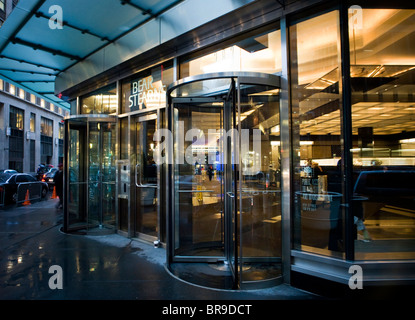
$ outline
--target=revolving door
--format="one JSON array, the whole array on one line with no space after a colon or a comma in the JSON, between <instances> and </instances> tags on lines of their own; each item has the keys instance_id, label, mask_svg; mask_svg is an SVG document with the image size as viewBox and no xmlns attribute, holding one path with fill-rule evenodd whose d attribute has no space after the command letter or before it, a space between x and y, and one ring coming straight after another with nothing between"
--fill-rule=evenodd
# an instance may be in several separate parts
<instances>
[{"instance_id":1,"label":"revolving door","mask_svg":"<svg viewBox=\"0 0 415 320\"><path fill-rule=\"evenodd\" d=\"M219 73L187 78L172 85L168 90L168 122L172 141L169 151L166 192L168 196L168 265L171 272L179 277L186 279L186 275L192 274L190 282L208 286L216 274L218 288L240 288L264 286L280 282L282 278L281 265L281 209L279 111L279 77L267 74L251 73ZM197 279L201 274L210 274L209 280Z\"/></svg>"},{"instance_id":2,"label":"revolving door","mask_svg":"<svg viewBox=\"0 0 415 320\"><path fill-rule=\"evenodd\" d=\"M65 151L64 176L64 232L82 231L87 232L114 232L116 218L115 197L116 191L115 187L116 167L115 163L116 129L116 117L102 115L78 115L65 120L65 141L64 145Z\"/></svg>"}]
</instances>

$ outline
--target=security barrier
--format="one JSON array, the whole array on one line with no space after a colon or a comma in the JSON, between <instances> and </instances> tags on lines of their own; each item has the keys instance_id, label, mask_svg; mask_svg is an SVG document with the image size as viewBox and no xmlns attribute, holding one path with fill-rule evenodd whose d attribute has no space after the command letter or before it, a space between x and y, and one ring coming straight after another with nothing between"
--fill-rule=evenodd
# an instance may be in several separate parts
<instances>
[{"instance_id":1,"label":"security barrier","mask_svg":"<svg viewBox=\"0 0 415 320\"><path fill-rule=\"evenodd\" d=\"M22 203L26 201L31 201L41 199L42 195L42 184L39 182L25 182L19 184L15 195L16 199L15 200L16 204Z\"/></svg>"}]
</instances>

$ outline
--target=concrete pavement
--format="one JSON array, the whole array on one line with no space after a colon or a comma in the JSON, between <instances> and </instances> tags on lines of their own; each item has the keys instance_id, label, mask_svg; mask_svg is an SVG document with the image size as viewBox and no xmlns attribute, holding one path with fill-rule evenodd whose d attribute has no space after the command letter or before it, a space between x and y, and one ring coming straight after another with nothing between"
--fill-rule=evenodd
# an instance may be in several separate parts
<instances>
[{"instance_id":1,"label":"concrete pavement","mask_svg":"<svg viewBox=\"0 0 415 320\"><path fill-rule=\"evenodd\" d=\"M101 235L88 235L66 234L61 231L63 211L54 208L58 200L49 199L37 202L27 206L16 206L0 209L0 300L170 300L317 300L321 297L284 284L269 289L232 291L218 290L192 285L174 277L165 269L165 249L155 248L149 244L123 237L117 234ZM62 270L62 289L51 289L49 283L58 283L55 272L48 270L52 266L59 266Z\"/></svg>"}]
</instances>

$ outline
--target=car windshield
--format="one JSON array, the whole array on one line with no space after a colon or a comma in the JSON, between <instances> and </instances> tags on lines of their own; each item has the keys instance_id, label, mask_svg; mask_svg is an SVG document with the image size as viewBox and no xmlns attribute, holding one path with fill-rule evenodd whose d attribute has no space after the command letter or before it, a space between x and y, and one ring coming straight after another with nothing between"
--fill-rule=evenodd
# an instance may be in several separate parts
<instances>
[{"instance_id":1,"label":"car windshield","mask_svg":"<svg viewBox=\"0 0 415 320\"><path fill-rule=\"evenodd\" d=\"M10 173L1 173L0 176L0 182L5 182L10 178L12 174Z\"/></svg>"}]
</instances>

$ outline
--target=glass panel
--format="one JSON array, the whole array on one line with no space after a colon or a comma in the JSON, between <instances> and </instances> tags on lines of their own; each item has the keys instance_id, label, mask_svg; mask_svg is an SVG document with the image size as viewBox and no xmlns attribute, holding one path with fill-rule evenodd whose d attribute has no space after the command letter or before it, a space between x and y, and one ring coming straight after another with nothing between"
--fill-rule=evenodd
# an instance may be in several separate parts
<instances>
[{"instance_id":1,"label":"glass panel","mask_svg":"<svg viewBox=\"0 0 415 320\"><path fill-rule=\"evenodd\" d=\"M151 114L147 116L141 116L136 124L136 152L137 161L136 168L136 209L136 232L158 237L158 217L157 188L158 184L157 173L157 166L155 160L155 151L157 147L157 143L153 139L157 126L156 114ZM149 118L152 120L147 120Z\"/></svg>"},{"instance_id":2,"label":"glass panel","mask_svg":"<svg viewBox=\"0 0 415 320\"><path fill-rule=\"evenodd\" d=\"M101 150L102 146L101 145L102 142L100 138L100 123L89 123L89 152L88 185L88 222L94 226L102 224L102 217L101 215L102 205L101 188L102 190L101 179L101 175L102 173L100 168L102 159Z\"/></svg>"},{"instance_id":3,"label":"glass panel","mask_svg":"<svg viewBox=\"0 0 415 320\"><path fill-rule=\"evenodd\" d=\"M280 142L279 91L274 88L258 85L242 85L240 89L241 111L240 109L241 149L239 153L241 160L242 184L238 195L241 199L240 204L239 227L241 240L242 282L275 278L281 275L280 261L281 253L281 200L280 177Z\"/></svg>"},{"instance_id":4,"label":"glass panel","mask_svg":"<svg viewBox=\"0 0 415 320\"><path fill-rule=\"evenodd\" d=\"M226 140L222 140L223 147L221 149L223 150L224 168L225 204L225 208L226 216L225 225L228 225L226 229L227 253L228 262L229 262L235 285L238 284L239 275L238 254L239 247L238 222L238 199L237 195L238 165L235 161L236 157L235 155L238 151L236 141L239 141L239 135L236 129L236 123L237 110L235 110L236 90L234 81L232 84L231 90L225 103L224 118L224 128L227 133Z\"/></svg>"},{"instance_id":5,"label":"glass panel","mask_svg":"<svg viewBox=\"0 0 415 320\"><path fill-rule=\"evenodd\" d=\"M86 124L74 125L76 124L69 123L69 135L68 139L69 143L68 149L68 182L67 207L68 227L71 229L79 227L84 227L86 223L87 210L85 208L87 191L85 165L86 148L85 144L86 130Z\"/></svg>"},{"instance_id":6,"label":"glass panel","mask_svg":"<svg viewBox=\"0 0 415 320\"><path fill-rule=\"evenodd\" d=\"M115 114L117 110L118 100L116 85L113 84L106 87L100 89L86 96L82 97L81 102L80 113L85 114Z\"/></svg>"},{"instance_id":7,"label":"glass panel","mask_svg":"<svg viewBox=\"0 0 415 320\"><path fill-rule=\"evenodd\" d=\"M103 219L102 223L108 225L115 226L115 191L116 187L115 184L116 168L114 147L115 149L116 136L115 131L116 125L112 123L101 123L102 129L102 163L101 167L102 175L102 211Z\"/></svg>"},{"instance_id":8,"label":"glass panel","mask_svg":"<svg viewBox=\"0 0 415 320\"><path fill-rule=\"evenodd\" d=\"M223 127L223 106L220 102L208 103L190 103L176 106L175 113L175 149L175 218L176 232L175 247L177 255L224 256L223 222L223 176L222 143L219 137L220 131Z\"/></svg>"},{"instance_id":9,"label":"glass panel","mask_svg":"<svg viewBox=\"0 0 415 320\"><path fill-rule=\"evenodd\" d=\"M119 175L118 180L119 184L118 201L118 225L121 231L128 232L129 224L129 196L131 180L131 176L130 173L135 171L131 171L130 165L129 154L129 141L128 137L129 133L129 120L126 116L125 118L119 118L118 122L119 128L119 151L120 155L119 168Z\"/></svg>"},{"instance_id":10,"label":"glass panel","mask_svg":"<svg viewBox=\"0 0 415 320\"><path fill-rule=\"evenodd\" d=\"M270 32L247 38L228 47L195 59L189 60L182 63L180 67L180 74L181 78L201 74L229 71L245 71L260 72L272 74L279 74L281 71L281 34L280 30Z\"/></svg>"},{"instance_id":11,"label":"glass panel","mask_svg":"<svg viewBox=\"0 0 415 320\"><path fill-rule=\"evenodd\" d=\"M115 124L109 123L95 123L89 122L89 158L88 181L89 190L88 191L88 221L92 226L115 225L115 157L114 153L115 141Z\"/></svg>"},{"instance_id":12,"label":"glass panel","mask_svg":"<svg viewBox=\"0 0 415 320\"><path fill-rule=\"evenodd\" d=\"M356 230L355 251L355 259L415 259L415 186L413 182L415 175L415 102L413 93L415 89L415 10L381 9L363 9L357 6L349 10L350 23L349 28L351 71L353 148L352 150L355 179L353 209Z\"/></svg>"},{"instance_id":13,"label":"glass panel","mask_svg":"<svg viewBox=\"0 0 415 320\"><path fill-rule=\"evenodd\" d=\"M227 78L223 79L219 78L217 79L211 79L203 81L199 81L192 83L186 84L185 86L181 86L175 89L171 93L171 97L201 97L199 96L207 97L211 96L212 97L218 96L222 94L226 95L230 87L231 79Z\"/></svg>"},{"instance_id":14,"label":"glass panel","mask_svg":"<svg viewBox=\"0 0 415 320\"><path fill-rule=\"evenodd\" d=\"M341 165L342 146L339 83L339 22L338 11L333 11L296 24L290 27L292 99L293 154L294 160L294 199L295 203L294 230L294 248L317 253L342 257L344 250L342 229L343 221L343 212L341 204L343 200Z\"/></svg>"}]
</instances>

